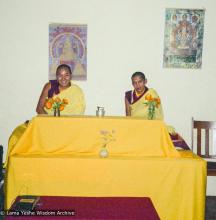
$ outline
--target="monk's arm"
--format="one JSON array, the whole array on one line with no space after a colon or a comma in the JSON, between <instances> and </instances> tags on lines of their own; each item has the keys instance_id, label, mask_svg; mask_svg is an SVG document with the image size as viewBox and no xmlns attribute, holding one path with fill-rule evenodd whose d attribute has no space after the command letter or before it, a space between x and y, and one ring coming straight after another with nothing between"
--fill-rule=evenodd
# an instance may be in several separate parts
<instances>
[{"instance_id":1,"label":"monk's arm","mask_svg":"<svg viewBox=\"0 0 216 220\"><path fill-rule=\"evenodd\" d=\"M48 92L51 86L50 87L50 83L46 83L42 91L37 105L36 112L39 114L47 114L47 113L44 109L44 104L45 106L46 99L48 95Z\"/></svg>"},{"instance_id":2,"label":"monk's arm","mask_svg":"<svg viewBox=\"0 0 216 220\"><path fill-rule=\"evenodd\" d=\"M126 97L125 98L125 108L126 116L131 116L130 104L129 103Z\"/></svg>"}]
</instances>

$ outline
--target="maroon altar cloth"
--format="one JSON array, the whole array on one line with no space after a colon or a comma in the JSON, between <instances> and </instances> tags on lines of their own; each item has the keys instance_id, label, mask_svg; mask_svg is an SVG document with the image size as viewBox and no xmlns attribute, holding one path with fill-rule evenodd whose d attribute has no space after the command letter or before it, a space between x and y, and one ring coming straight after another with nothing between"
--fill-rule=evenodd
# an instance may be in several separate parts
<instances>
[{"instance_id":1,"label":"maroon altar cloth","mask_svg":"<svg viewBox=\"0 0 216 220\"><path fill-rule=\"evenodd\" d=\"M158 220L160 219L152 203L150 198L146 197L71 197L49 196L41 196L34 209L33 213L34 213L38 216L9 216L9 215L5 218L8 220L32 220L36 219L45 220L56 218L57 219L63 219L96 220L109 220L113 219L117 220ZM37 210L41 211L46 212L46 215L37 215ZM18 196L14 204L21 198ZM58 211L64 214L57 215ZM67 211L70 215L64 216ZM74 210L74 215L71 214ZM47 211L50 211L49 215ZM13 210L13 204L12 207Z\"/></svg>"},{"instance_id":2,"label":"maroon altar cloth","mask_svg":"<svg viewBox=\"0 0 216 220\"><path fill-rule=\"evenodd\" d=\"M174 146L177 147L182 148L184 150L190 150L190 148L183 138L177 133L173 135L171 133L170 136Z\"/></svg>"}]
</instances>

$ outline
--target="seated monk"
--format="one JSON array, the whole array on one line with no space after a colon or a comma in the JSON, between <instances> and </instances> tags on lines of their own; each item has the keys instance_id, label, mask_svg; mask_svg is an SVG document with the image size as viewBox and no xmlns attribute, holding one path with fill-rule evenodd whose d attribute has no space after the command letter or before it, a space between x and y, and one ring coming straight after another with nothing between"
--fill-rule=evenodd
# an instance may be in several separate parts
<instances>
[{"instance_id":1,"label":"seated monk","mask_svg":"<svg viewBox=\"0 0 216 220\"><path fill-rule=\"evenodd\" d=\"M58 99L62 101L61 114L66 115L83 115L85 110L85 105L84 96L82 90L76 85L71 82L72 76L71 70L69 66L65 64L61 64L63 65L58 66L56 73L56 80L46 83L42 91L36 110L38 114L53 114L53 109L51 108L52 100L54 100Z\"/></svg>"},{"instance_id":2,"label":"seated monk","mask_svg":"<svg viewBox=\"0 0 216 220\"><path fill-rule=\"evenodd\" d=\"M61 102L60 111L61 109L61 115L83 115L85 110L85 104L84 95L81 88L71 82L72 77L71 68L67 65L63 64L57 67L56 74L56 80L51 80L50 82L46 83L43 89L38 102L36 110L37 114L46 114L53 115L54 113L52 106L52 102L56 100L60 100ZM10 137L9 137L7 154L6 161L3 167L6 167L7 163L7 159L9 154L17 142L25 131L28 125L28 121L15 128Z\"/></svg>"},{"instance_id":3,"label":"seated monk","mask_svg":"<svg viewBox=\"0 0 216 220\"><path fill-rule=\"evenodd\" d=\"M126 116L138 117L142 117L146 119L150 119L163 120L163 113L162 106L160 100L160 99L157 93L154 89L146 87L147 79L146 81L145 75L141 72L135 72L131 77L133 88L134 86L134 90L127 91L125 94L125 102ZM151 103L153 105L152 107L152 111L150 110L151 106L150 107Z\"/></svg>"},{"instance_id":4,"label":"seated monk","mask_svg":"<svg viewBox=\"0 0 216 220\"><path fill-rule=\"evenodd\" d=\"M132 83L134 90L127 91L125 94L125 106L126 116L139 117L141 117L148 120L148 119L153 120L164 120L163 113L161 102L159 96L155 90L146 86L147 81L145 75L141 72L136 72L131 76ZM167 128L174 145L177 147L181 147L185 149L189 149L188 145L185 142L180 135L176 133L174 128L173 127L168 125Z\"/></svg>"}]
</instances>

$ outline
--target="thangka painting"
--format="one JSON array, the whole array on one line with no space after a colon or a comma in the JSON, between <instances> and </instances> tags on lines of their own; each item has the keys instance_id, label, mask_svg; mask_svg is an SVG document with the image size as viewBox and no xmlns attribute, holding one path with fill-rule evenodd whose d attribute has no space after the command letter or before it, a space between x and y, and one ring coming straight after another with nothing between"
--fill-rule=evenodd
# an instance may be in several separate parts
<instances>
[{"instance_id":1,"label":"thangka painting","mask_svg":"<svg viewBox=\"0 0 216 220\"><path fill-rule=\"evenodd\" d=\"M164 48L164 53L163 66L169 68L189 68L196 69L201 68L202 64L202 52L203 44L204 22L204 17L205 11L196 9L166 9L165 20L165 25Z\"/></svg>"},{"instance_id":2,"label":"thangka painting","mask_svg":"<svg viewBox=\"0 0 216 220\"><path fill-rule=\"evenodd\" d=\"M69 65L72 71L72 78L75 80L86 80L87 76L87 25L80 25L58 24L50 24L49 27L49 79L56 79L56 70L59 64L65 64Z\"/></svg>"}]
</instances>

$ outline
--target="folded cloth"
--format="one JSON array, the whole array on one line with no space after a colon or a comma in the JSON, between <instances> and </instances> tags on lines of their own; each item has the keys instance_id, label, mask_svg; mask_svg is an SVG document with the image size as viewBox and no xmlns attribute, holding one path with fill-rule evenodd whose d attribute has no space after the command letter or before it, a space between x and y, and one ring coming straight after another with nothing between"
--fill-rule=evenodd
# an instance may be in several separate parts
<instances>
[{"instance_id":1,"label":"folded cloth","mask_svg":"<svg viewBox=\"0 0 216 220\"><path fill-rule=\"evenodd\" d=\"M190 150L189 146L187 144L183 138L177 133L173 134L170 134L170 136L174 146L177 147L179 147L185 150Z\"/></svg>"}]
</instances>

